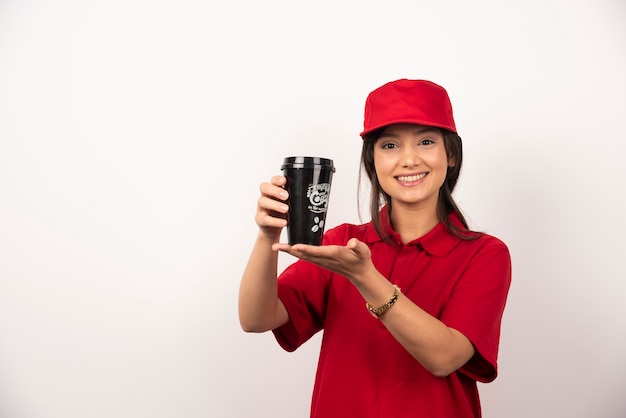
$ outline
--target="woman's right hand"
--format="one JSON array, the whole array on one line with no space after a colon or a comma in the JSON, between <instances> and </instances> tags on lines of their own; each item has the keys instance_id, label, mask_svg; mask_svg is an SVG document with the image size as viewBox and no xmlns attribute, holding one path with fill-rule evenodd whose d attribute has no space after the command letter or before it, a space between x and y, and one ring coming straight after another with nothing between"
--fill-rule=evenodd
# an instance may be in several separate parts
<instances>
[{"instance_id":1,"label":"woman's right hand","mask_svg":"<svg viewBox=\"0 0 626 418\"><path fill-rule=\"evenodd\" d=\"M285 203L288 197L288 193L283 187L286 183L286 177L282 176L273 176L270 182L265 182L260 185L261 196L258 200L255 221L259 227L261 233L269 239L278 243L282 229L287 225L286 215L288 211L288 205Z\"/></svg>"}]
</instances>

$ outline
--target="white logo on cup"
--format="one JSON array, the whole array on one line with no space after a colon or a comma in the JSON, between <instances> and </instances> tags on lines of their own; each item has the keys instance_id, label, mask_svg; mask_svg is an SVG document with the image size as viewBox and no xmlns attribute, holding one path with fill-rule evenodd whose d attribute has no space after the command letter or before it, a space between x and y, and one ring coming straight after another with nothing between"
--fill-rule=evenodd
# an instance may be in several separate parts
<instances>
[{"instance_id":1,"label":"white logo on cup","mask_svg":"<svg viewBox=\"0 0 626 418\"><path fill-rule=\"evenodd\" d=\"M321 183L319 184L315 184L309 185L307 192L307 196L309 199L310 204L308 207L309 210L314 213L321 213L326 212L330 189L330 183Z\"/></svg>"},{"instance_id":2,"label":"white logo on cup","mask_svg":"<svg viewBox=\"0 0 626 418\"><path fill-rule=\"evenodd\" d=\"M311 227L311 231L315 233L321 230L323 230L324 224L324 220L321 220L317 215L314 219L315 224Z\"/></svg>"}]
</instances>

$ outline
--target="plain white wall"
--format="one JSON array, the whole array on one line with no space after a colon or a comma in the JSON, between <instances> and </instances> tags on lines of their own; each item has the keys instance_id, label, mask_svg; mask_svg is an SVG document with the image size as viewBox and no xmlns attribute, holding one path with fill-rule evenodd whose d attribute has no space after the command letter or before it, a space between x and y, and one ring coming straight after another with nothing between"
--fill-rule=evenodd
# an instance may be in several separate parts
<instances>
[{"instance_id":1,"label":"plain white wall","mask_svg":"<svg viewBox=\"0 0 626 418\"><path fill-rule=\"evenodd\" d=\"M0 0L0 418L42 418L307 417L320 338L290 354L282 352L270 334L252 335L240 331L236 311L238 281L256 232L253 219L259 183L278 173L283 156L308 153L333 158L337 167L327 223L358 222L356 187L363 105L367 93L387 81L403 77L432 79L448 88L465 146L465 166L456 196L474 227L502 238L511 248L515 276L503 324L499 379L481 387L485 418L624 417L626 378L626 223L623 216L626 101L626 5L620 0L440 1L320 1L307 4L283 0L226 2L119 0ZM292 261L281 256L281 267Z\"/></svg>"}]
</instances>

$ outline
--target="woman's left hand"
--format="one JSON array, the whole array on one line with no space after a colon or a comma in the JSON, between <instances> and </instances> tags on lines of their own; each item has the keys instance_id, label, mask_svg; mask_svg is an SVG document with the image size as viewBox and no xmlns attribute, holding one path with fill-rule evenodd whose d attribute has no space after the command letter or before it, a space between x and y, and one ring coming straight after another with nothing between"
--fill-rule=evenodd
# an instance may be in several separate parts
<instances>
[{"instance_id":1,"label":"woman's left hand","mask_svg":"<svg viewBox=\"0 0 626 418\"><path fill-rule=\"evenodd\" d=\"M355 238L351 238L345 246L332 245L324 246L318 246L302 244L296 244L292 246L283 243L279 243L272 245L274 250L282 251L288 253L297 258L311 262L321 267L342 275L346 277L352 281L364 276L368 270L374 268L371 258L371 253L367 245Z\"/></svg>"}]
</instances>

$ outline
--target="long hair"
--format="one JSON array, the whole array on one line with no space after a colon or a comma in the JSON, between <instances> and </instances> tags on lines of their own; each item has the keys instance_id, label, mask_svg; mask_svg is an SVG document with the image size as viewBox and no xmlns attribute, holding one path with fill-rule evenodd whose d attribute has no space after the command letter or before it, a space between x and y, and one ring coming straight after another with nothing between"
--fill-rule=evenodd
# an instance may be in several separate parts
<instances>
[{"instance_id":1,"label":"long hair","mask_svg":"<svg viewBox=\"0 0 626 418\"><path fill-rule=\"evenodd\" d=\"M443 129L439 129L443 137L447 158L455 163L448 167L446 178L439 191L437 206L437 214L438 220L443 222L452 235L465 240L472 240L478 238L480 234L470 230L464 216L454 200L452 193L458 181L462 165L463 157L461 137L453 132ZM391 197L384 191L379 183L374 163L374 146L384 129L384 127L367 135L363 139L361 158L361 165L362 169L359 174L359 186L362 180L362 172L365 171L371 185L370 196L370 214L374 228L380 237L390 243L390 237L384 232L389 225L382 225L380 210L383 205L387 206L389 215L392 210L392 204ZM449 218L450 213L455 213L461 221L463 228L453 224Z\"/></svg>"}]
</instances>

